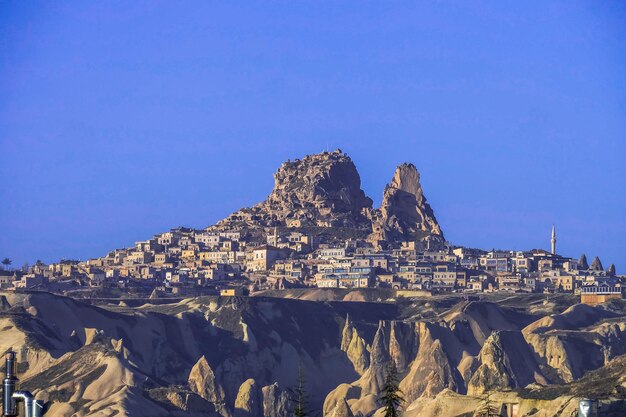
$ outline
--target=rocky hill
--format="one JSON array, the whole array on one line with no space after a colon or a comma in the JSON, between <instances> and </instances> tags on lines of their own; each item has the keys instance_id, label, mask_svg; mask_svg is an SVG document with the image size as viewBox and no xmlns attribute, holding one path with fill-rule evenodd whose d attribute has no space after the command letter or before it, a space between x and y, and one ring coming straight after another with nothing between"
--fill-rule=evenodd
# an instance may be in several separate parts
<instances>
[{"instance_id":1,"label":"rocky hill","mask_svg":"<svg viewBox=\"0 0 626 417\"><path fill-rule=\"evenodd\" d=\"M284 225L282 226L359 227L367 226L367 212L372 206L372 201L361 189L361 182L359 174L352 160L338 149L337 151L305 156L302 160L288 161L283 163L274 175L275 186L273 190L266 200L251 208L244 208L230 215L222 224L236 223L240 222L265 226Z\"/></svg>"},{"instance_id":2,"label":"rocky hill","mask_svg":"<svg viewBox=\"0 0 626 417\"><path fill-rule=\"evenodd\" d=\"M288 417L292 406L290 390L296 383L298 368L302 370L312 405L324 415L369 416L378 412L377 400L388 363L393 360L399 369L407 416L470 416L490 393L500 404L517 402L527 415L544 416L575 408L576 400L592 390L593 395L615 404L615 399L626 399L626 382L623 377L626 349L626 304L622 301L594 307L579 305L562 309L571 299L546 301L541 295L499 297L495 295L476 302L453 296L428 297L392 302L311 301L263 297L238 298L200 297L160 305L144 304L134 307L112 304L99 307L65 297L42 293L5 294L2 299L0 353L11 347L18 352L20 385L51 403L47 416L132 416L209 415L228 417Z\"/></svg>"},{"instance_id":3,"label":"rocky hill","mask_svg":"<svg viewBox=\"0 0 626 417\"><path fill-rule=\"evenodd\" d=\"M441 229L434 215L433 210L427 201L420 183L420 175L416 168L413 164L405 163L397 167L392 180L385 188L380 209L376 210L373 215L373 231L371 239L375 241L406 241L418 239L430 235L443 238Z\"/></svg>"},{"instance_id":4,"label":"rocky hill","mask_svg":"<svg viewBox=\"0 0 626 417\"><path fill-rule=\"evenodd\" d=\"M431 236L443 240L442 231L426 198L420 183L420 174L413 164L404 163L397 168L391 182L385 188L381 207L377 209L372 208L372 199L366 196L361 187L360 176L352 160L340 150L306 156L302 159L284 162L274 175L275 187L266 200L250 208L243 208L219 222L214 228L221 229L241 229L278 227L336 229L353 229L356 236L368 236L373 243L380 243L420 239Z\"/></svg>"}]
</instances>

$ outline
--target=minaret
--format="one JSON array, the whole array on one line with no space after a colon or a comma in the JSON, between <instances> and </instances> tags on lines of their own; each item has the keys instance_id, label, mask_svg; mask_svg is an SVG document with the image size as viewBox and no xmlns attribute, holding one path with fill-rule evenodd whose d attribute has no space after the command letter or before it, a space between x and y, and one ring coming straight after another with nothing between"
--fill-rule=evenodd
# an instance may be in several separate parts
<instances>
[{"instance_id":1,"label":"minaret","mask_svg":"<svg viewBox=\"0 0 626 417\"><path fill-rule=\"evenodd\" d=\"M552 228L551 241L551 252L554 256L556 253L556 232L554 224Z\"/></svg>"}]
</instances>

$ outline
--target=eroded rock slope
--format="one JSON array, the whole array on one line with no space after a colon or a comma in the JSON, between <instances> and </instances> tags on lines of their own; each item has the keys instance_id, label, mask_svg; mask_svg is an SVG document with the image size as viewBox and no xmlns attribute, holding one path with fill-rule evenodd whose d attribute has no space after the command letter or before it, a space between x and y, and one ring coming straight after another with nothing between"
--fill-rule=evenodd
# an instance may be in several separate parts
<instances>
[{"instance_id":1,"label":"eroded rock slope","mask_svg":"<svg viewBox=\"0 0 626 417\"><path fill-rule=\"evenodd\" d=\"M200 297L169 304L132 307L109 305L102 307L51 294L35 293L31 294L4 294L1 316L0 351L17 350L21 385L50 402L49 416L85 416L220 415L226 417L287 417L292 410L292 392L300 368L312 406L325 415L370 417L379 409L376 399L384 383L386 368L392 360L398 369L407 415L436 409L439 416L459 415L451 402L463 398L466 404L478 406L488 393L538 407L548 397L566 407L603 368L616 377L614 390L606 389L606 396L625 397L624 381L617 375L625 360L626 306L621 302L595 307L577 305L563 310L556 303L548 314L538 313L533 296L522 302L512 297L468 302L460 297L436 297L387 303L316 301L263 297L241 298ZM415 318L418 310L424 311L423 318Z\"/></svg>"}]
</instances>

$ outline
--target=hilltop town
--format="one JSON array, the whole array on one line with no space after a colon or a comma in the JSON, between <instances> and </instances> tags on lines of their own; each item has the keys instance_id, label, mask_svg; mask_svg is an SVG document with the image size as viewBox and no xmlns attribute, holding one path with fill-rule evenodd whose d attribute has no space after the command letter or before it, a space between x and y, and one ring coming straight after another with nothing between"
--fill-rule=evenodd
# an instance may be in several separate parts
<instances>
[{"instance_id":1,"label":"hilltop town","mask_svg":"<svg viewBox=\"0 0 626 417\"><path fill-rule=\"evenodd\" d=\"M241 209L214 225L203 229L179 227L136 243L133 247L112 250L103 257L83 261L63 260L48 265L40 262L21 271L0 270L0 284L3 289L43 290L74 295L83 293L117 294L158 297L212 294L237 295L266 290L297 288L392 288L401 294L412 295L448 292L487 292L570 293L581 294L584 302L593 304L623 296L626 277L618 275L613 265L605 269L598 256L590 264L584 254L578 259L557 254L556 228L545 238L551 250L537 249L523 251L478 249L452 245L446 240L420 185L420 174L413 164L401 164L385 188L381 208L372 208L372 201L361 189L360 177L351 159L340 150L307 156L302 159L283 163L274 176L275 186L268 198L254 207Z\"/></svg>"},{"instance_id":2,"label":"hilltop town","mask_svg":"<svg viewBox=\"0 0 626 417\"><path fill-rule=\"evenodd\" d=\"M399 386L406 400L405 417L472 415L490 403L499 415L572 415L581 400L592 399L598 408L622 416L626 409L626 321L625 278L599 260L575 259L557 254L557 228L546 231L546 248L525 251L485 250L452 245L446 238L423 191L418 170L411 164L401 164L384 190L380 208L362 191L360 177L350 157L338 150L283 163L274 175L275 185L267 199L254 206L241 209L206 229L176 228L126 248L112 250L103 257L81 261L64 260L47 265L39 262L23 272L4 270L0 276L1 352L12 352L23 388L48 406L50 415L113 415L144 416L283 417L293 415L293 388L304 374L312 406L326 417L379 416L379 398L391 363L397 368Z\"/></svg>"}]
</instances>

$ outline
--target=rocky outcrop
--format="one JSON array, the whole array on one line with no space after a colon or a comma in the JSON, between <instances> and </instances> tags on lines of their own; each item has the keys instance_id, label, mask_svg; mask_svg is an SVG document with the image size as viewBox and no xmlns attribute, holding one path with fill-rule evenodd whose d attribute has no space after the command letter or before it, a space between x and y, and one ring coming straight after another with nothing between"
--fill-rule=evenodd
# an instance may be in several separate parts
<instances>
[{"instance_id":1,"label":"rocky outcrop","mask_svg":"<svg viewBox=\"0 0 626 417\"><path fill-rule=\"evenodd\" d=\"M305 156L302 160L284 162L274 175L274 189L266 200L249 209L243 209L226 218L221 224L231 224L242 223L266 226L316 226L327 227L334 226L357 227L367 227L369 222L365 214L372 205L372 201L361 189L361 182L359 174L352 160L340 150L332 152L323 152L319 154Z\"/></svg>"},{"instance_id":2,"label":"rocky outcrop","mask_svg":"<svg viewBox=\"0 0 626 417\"><path fill-rule=\"evenodd\" d=\"M341 350L346 352L348 358L354 366L356 372L361 376L369 366L370 362L368 348L363 338L359 334L356 328L353 326L352 321L348 314L342 334Z\"/></svg>"},{"instance_id":3,"label":"rocky outcrop","mask_svg":"<svg viewBox=\"0 0 626 417\"><path fill-rule=\"evenodd\" d=\"M604 269L601 261L599 257L597 255L592 262L590 268L588 269L595 271L603 271Z\"/></svg>"},{"instance_id":4,"label":"rocky outcrop","mask_svg":"<svg viewBox=\"0 0 626 417\"><path fill-rule=\"evenodd\" d=\"M190 298L174 303L148 303L138 308L91 304L46 293L5 293L8 309L0 315L0 353L11 348L18 353L19 387L33 391L38 398L52 401L49 415L99 416L104 409L131 417L138 416L214 415L213 405L222 416L287 417L290 402L284 387L293 386L298 368L302 367L312 410L323 410L323 415L379 416L377 400L389 362L396 362L401 388L407 401L405 415L451 416L466 413L447 399L479 403L486 394L505 393L516 396L506 403L519 403L522 414L548 407L550 402L582 395L594 398L604 395L626 398L624 371L626 348L626 303L617 302L595 307L578 304L563 310L575 297L556 293L547 304L541 294L512 295L489 302L485 300L468 301L454 295L390 303L354 302L320 302L264 297L244 297L236 307L219 297ZM369 366L355 359L369 357ZM427 310L428 318L414 314ZM31 307L39 311L35 316L28 311Z\"/></svg>"},{"instance_id":5,"label":"rocky outcrop","mask_svg":"<svg viewBox=\"0 0 626 417\"><path fill-rule=\"evenodd\" d=\"M220 385L216 383L215 375L204 355L203 355L193 367L188 378L188 382L190 389L201 397L213 403L217 411L224 416L229 416L230 414L225 405L225 394L223 389Z\"/></svg>"},{"instance_id":6,"label":"rocky outcrop","mask_svg":"<svg viewBox=\"0 0 626 417\"><path fill-rule=\"evenodd\" d=\"M380 209L376 210L373 215L373 230L369 240L376 241L399 241L414 240L431 235L438 236L443 239L443 234L432 209L427 201L420 183L420 175L416 168L413 164L405 163L397 167L392 180L385 188Z\"/></svg>"},{"instance_id":7,"label":"rocky outcrop","mask_svg":"<svg viewBox=\"0 0 626 417\"><path fill-rule=\"evenodd\" d=\"M379 325L372 344L370 359L370 366L360 379L358 384L362 389L362 395L374 394L378 394L384 384L385 372L390 360L388 337L388 330L387 332L388 323L380 320Z\"/></svg>"},{"instance_id":8,"label":"rocky outcrop","mask_svg":"<svg viewBox=\"0 0 626 417\"><path fill-rule=\"evenodd\" d=\"M325 416L332 412L337 406L340 402L345 400L348 401L352 400L356 400L360 398L361 390L360 388L354 385L350 384L340 384L339 386L329 393L324 402L322 411L324 416Z\"/></svg>"},{"instance_id":9,"label":"rocky outcrop","mask_svg":"<svg viewBox=\"0 0 626 417\"><path fill-rule=\"evenodd\" d=\"M345 399L341 401L339 401L339 402L332 411L326 416L330 417L354 417L354 415Z\"/></svg>"},{"instance_id":10,"label":"rocky outcrop","mask_svg":"<svg viewBox=\"0 0 626 417\"><path fill-rule=\"evenodd\" d=\"M415 355L417 348L417 339L415 333L414 326L396 321L392 321L390 324L389 337L389 352L390 358L394 363L399 373L404 373L406 370L408 365Z\"/></svg>"},{"instance_id":11,"label":"rocky outcrop","mask_svg":"<svg viewBox=\"0 0 626 417\"><path fill-rule=\"evenodd\" d=\"M459 356L459 347L454 345L451 340L442 341L444 335L448 335L448 330L439 328L436 324L427 322L419 322L415 331L419 337L419 349L416 356L412 362L405 377L401 380L400 387L409 402L422 396L433 397L444 389L457 390L461 388L457 382L457 372L447 355Z\"/></svg>"},{"instance_id":12,"label":"rocky outcrop","mask_svg":"<svg viewBox=\"0 0 626 417\"><path fill-rule=\"evenodd\" d=\"M383 386L387 367L391 358L389 351L389 322L380 320L371 347L370 360L370 364L366 371L361 375L359 379L351 384L342 384L328 394L324 403L324 415L328 415L334 412L337 407L344 407L341 403L345 400L358 400L357 402L366 402L371 404L363 409L363 404L356 406L365 416L375 410L375 398Z\"/></svg>"},{"instance_id":13,"label":"rocky outcrop","mask_svg":"<svg viewBox=\"0 0 626 417\"><path fill-rule=\"evenodd\" d=\"M210 403L206 402L196 394L187 392L183 392L175 390L169 390L166 394L165 399L174 407L188 413L198 413L214 415L214 410Z\"/></svg>"},{"instance_id":14,"label":"rocky outcrop","mask_svg":"<svg viewBox=\"0 0 626 417\"><path fill-rule=\"evenodd\" d=\"M306 156L302 159L284 162L274 174L274 188L266 200L250 208L243 208L208 229L214 230L229 229L248 230L262 228L263 232L249 234L255 236L265 234L275 226L292 228L317 227L326 229L339 227L350 231L352 236L365 238L369 232L372 243L396 242L421 239L434 240L440 244L443 240L443 233L422 190L419 173L413 164L402 164L396 170L392 180L385 188L381 208L372 210L372 200L362 191L360 176L352 160L340 150Z\"/></svg>"},{"instance_id":15,"label":"rocky outcrop","mask_svg":"<svg viewBox=\"0 0 626 417\"><path fill-rule=\"evenodd\" d=\"M343 384L329 394L324 404L324 411L327 415L345 398L354 414L369 415L377 409L376 399L383 387L389 363L394 361L400 378L400 387L406 400L411 401L422 396L433 397L445 389L464 391L465 384L459 369L463 367L459 363L463 358L472 357L463 352L464 346L455 337L448 327L437 323L426 322L408 323L397 321L380 321L372 343L369 367L358 380L349 385ZM467 364L467 368L473 370L472 364Z\"/></svg>"},{"instance_id":16,"label":"rocky outcrop","mask_svg":"<svg viewBox=\"0 0 626 417\"><path fill-rule=\"evenodd\" d=\"M485 342L481 350L479 357L481 364L468 383L468 395L479 395L496 389L521 388L531 383L545 384L546 381L535 361L533 352L524 339L521 332L509 331L496 331Z\"/></svg>"},{"instance_id":17,"label":"rocky outcrop","mask_svg":"<svg viewBox=\"0 0 626 417\"><path fill-rule=\"evenodd\" d=\"M355 329L348 313L346 319L342 333L341 350L345 352L347 351L352 340L353 334Z\"/></svg>"},{"instance_id":18,"label":"rocky outcrop","mask_svg":"<svg viewBox=\"0 0 626 417\"><path fill-rule=\"evenodd\" d=\"M582 377L591 370L601 367L617 356L626 354L626 322L615 322L616 318L615 312L582 304L578 304L569 308L563 313L541 318L523 329L525 339L531 345L543 368L546 376L551 375L551 383L562 382L572 382Z\"/></svg>"},{"instance_id":19,"label":"rocky outcrop","mask_svg":"<svg viewBox=\"0 0 626 417\"><path fill-rule=\"evenodd\" d=\"M288 393L280 388L277 383L273 384L262 388L263 410L263 417L287 417L290 415L289 411L290 401Z\"/></svg>"},{"instance_id":20,"label":"rocky outcrop","mask_svg":"<svg viewBox=\"0 0 626 417\"><path fill-rule=\"evenodd\" d=\"M488 395L475 396L463 395L449 391L443 391L434 398L421 397L407 406L404 416L409 417L419 417L423 416L440 417L483 415L474 410L485 409L488 402L496 413L492 415L509 415L504 412L506 407L515 404L518 416L548 417L555 416L573 416L578 415L577 408L579 401L584 398L598 399L598 408L602 415L621 416L626 415L626 356L620 356L601 368L591 372L575 382L561 385L556 384L547 386L533 385L525 389L491 391Z\"/></svg>"},{"instance_id":21,"label":"rocky outcrop","mask_svg":"<svg viewBox=\"0 0 626 417\"><path fill-rule=\"evenodd\" d=\"M235 401L235 410L234 417L263 417L263 399L261 390L255 380L250 378L243 383L240 387L239 392Z\"/></svg>"},{"instance_id":22,"label":"rocky outcrop","mask_svg":"<svg viewBox=\"0 0 626 417\"><path fill-rule=\"evenodd\" d=\"M616 275L616 268L615 264L611 264L607 270L607 274L612 277Z\"/></svg>"}]
</instances>

